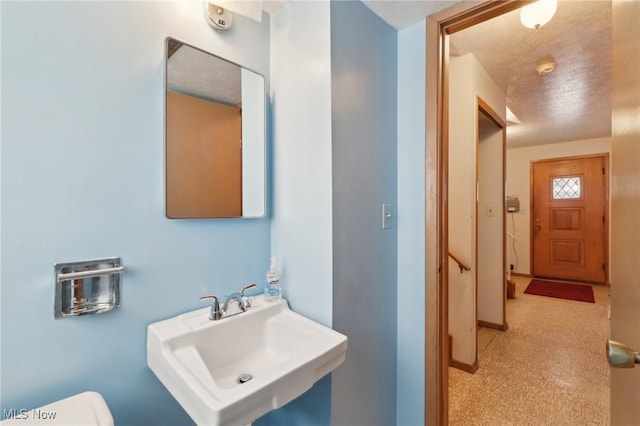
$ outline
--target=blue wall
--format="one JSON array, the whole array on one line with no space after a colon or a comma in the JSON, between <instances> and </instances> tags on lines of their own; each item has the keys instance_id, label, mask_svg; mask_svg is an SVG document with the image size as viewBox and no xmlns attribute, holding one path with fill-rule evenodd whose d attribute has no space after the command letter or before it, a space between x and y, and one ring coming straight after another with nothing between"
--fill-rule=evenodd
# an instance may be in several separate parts
<instances>
[{"instance_id":1,"label":"blue wall","mask_svg":"<svg viewBox=\"0 0 640 426\"><path fill-rule=\"evenodd\" d=\"M146 327L149 323L201 306L198 297L206 293L227 294L249 282L262 282L270 251L270 219L243 220L167 220L163 213L163 80L162 69L164 37L170 35L199 46L269 76L269 17L260 24L237 16L231 31L217 34L204 21L200 2L9 2L1 1L2 117L1 194L2 216L1 327L2 345L1 409L35 407L88 389L103 393L118 425L165 424L190 424L189 418L146 366ZM114 255L123 256L124 267L122 308L102 315L53 320L53 263Z\"/></svg>"},{"instance_id":2,"label":"blue wall","mask_svg":"<svg viewBox=\"0 0 640 426\"><path fill-rule=\"evenodd\" d=\"M332 1L331 6L332 129L333 205L333 327L350 337L346 363L334 373L332 379L332 423L336 425L393 425L396 420L396 383L397 291L397 224L403 214L397 210L397 69L397 31L390 27L359 1ZM384 203L393 204L395 212L392 229L382 230L382 207Z\"/></svg>"},{"instance_id":3,"label":"blue wall","mask_svg":"<svg viewBox=\"0 0 640 426\"><path fill-rule=\"evenodd\" d=\"M398 32L398 209L401 213L398 217L398 311L397 374L397 426L409 426L424 424L425 378L425 181L425 88L426 65L425 61L426 23L422 22Z\"/></svg>"}]
</instances>

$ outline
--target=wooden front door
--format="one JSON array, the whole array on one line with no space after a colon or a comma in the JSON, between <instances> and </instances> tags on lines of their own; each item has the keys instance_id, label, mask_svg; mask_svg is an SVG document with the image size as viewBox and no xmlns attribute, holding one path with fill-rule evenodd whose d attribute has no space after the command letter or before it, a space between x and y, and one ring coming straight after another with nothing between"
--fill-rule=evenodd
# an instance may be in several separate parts
<instances>
[{"instance_id":1,"label":"wooden front door","mask_svg":"<svg viewBox=\"0 0 640 426\"><path fill-rule=\"evenodd\" d=\"M533 276L601 283L606 283L606 260L605 256L607 221L607 163L609 158L605 155L537 161L533 163L532 175L532 236Z\"/></svg>"}]
</instances>

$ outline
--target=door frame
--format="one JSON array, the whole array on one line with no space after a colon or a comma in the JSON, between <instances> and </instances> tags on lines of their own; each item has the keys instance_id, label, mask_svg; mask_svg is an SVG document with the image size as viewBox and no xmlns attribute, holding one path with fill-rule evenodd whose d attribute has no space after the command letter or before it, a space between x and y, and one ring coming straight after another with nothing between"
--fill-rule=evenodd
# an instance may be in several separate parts
<instances>
[{"instance_id":1,"label":"door frame","mask_svg":"<svg viewBox=\"0 0 640 426\"><path fill-rule=\"evenodd\" d=\"M448 170L448 83L449 35L521 7L528 1L509 0L505 1L491 0L481 4L462 2L426 18L426 26L425 163L425 335L425 389L430 390L425 393L424 416L426 425L446 425L448 421L448 356L449 352L448 333L448 274L447 270L448 252L447 196L448 190L447 178Z\"/></svg>"},{"instance_id":2,"label":"door frame","mask_svg":"<svg viewBox=\"0 0 640 426\"><path fill-rule=\"evenodd\" d=\"M534 164L538 163L568 160L577 160L591 158L602 158L604 171L604 213L603 241L604 282L599 284L610 285L609 274L609 253L610 249L609 232L610 201L609 197L610 179L609 175L610 159L609 152L601 153L561 157L548 158L531 161L530 170L530 220L530 270L531 276L535 277L534 272L534 230L535 224L534 213L534 191L533 170Z\"/></svg>"}]
</instances>

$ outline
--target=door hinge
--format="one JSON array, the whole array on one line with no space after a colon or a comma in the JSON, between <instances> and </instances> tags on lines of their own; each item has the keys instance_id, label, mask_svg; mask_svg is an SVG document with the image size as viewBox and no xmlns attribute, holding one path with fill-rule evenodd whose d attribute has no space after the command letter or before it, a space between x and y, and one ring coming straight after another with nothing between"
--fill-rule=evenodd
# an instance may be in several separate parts
<instances>
[{"instance_id":1,"label":"door hinge","mask_svg":"<svg viewBox=\"0 0 640 426\"><path fill-rule=\"evenodd\" d=\"M605 169L603 166L602 170L602 174L605 175Z\"/></svg>"},{"instance_id":2,"label":"door hinge","mask_svg":"<svg viewBox=\"0 0 640 426\"><path fill-rule=\"evenodd\" d=\"M606 223L606 219L604 215L603 216L603 224Z\"/></svg>"},{"instance_id":3,"label":"door hinge","mask_svg":"<svg viewBox=\"0 0 640 426\"><path fill-rule=\"evenodd\" d=\"M601 269L606 270L606 266L603 262L602 267L603 268Z\"/></svg>"}]
</instances>

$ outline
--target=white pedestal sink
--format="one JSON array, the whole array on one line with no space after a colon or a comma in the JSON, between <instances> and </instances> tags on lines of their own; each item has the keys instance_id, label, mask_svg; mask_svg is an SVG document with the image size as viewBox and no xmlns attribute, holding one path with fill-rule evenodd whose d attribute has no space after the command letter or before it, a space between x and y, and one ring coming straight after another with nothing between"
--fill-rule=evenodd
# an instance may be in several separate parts
<instances>
[{"instance_id":1,"label":"white pedestal sink","mask_svg":"<svg viewBox=\"0 0 640 426\"><path fill-rule=\"evenodd\" d=\"M200 425L246 425L275 408L281 407L306 391L318 380L344 362L347 346L347 337L290 310L285 300L266 302L263 296L253 297L252 306L246 312L214 321L208 319L209 308L200 309L149 325L147 336L147 361L150 368L196 423Z\"/></svg>"}]
</instances>

